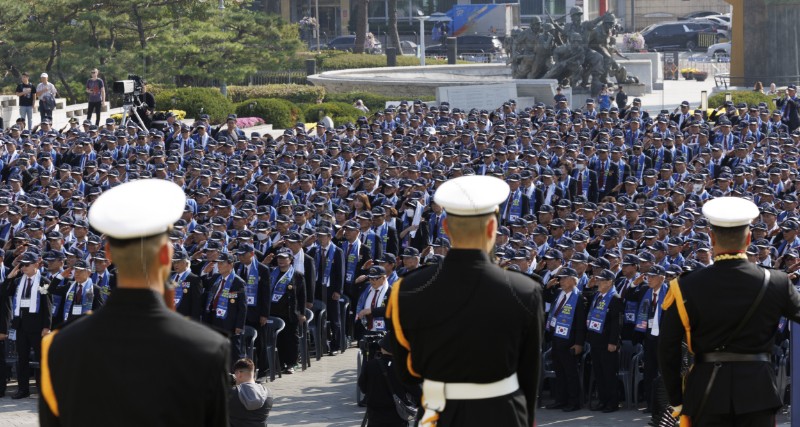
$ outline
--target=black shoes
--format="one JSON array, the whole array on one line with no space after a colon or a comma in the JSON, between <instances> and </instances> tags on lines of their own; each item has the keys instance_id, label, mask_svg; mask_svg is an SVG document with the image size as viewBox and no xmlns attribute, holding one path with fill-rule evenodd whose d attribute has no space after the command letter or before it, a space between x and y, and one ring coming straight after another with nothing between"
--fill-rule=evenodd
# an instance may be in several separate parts
<instances>
[{"instance_id":1,"label":"black shoes","mask_svg":"<svg viewBox=\"0 0 800 427\"><path fill-rule=\"evenodd\" d=\"M602 410L602 413L611 413L615 412L619 410L619 406L618 405L614 405L616 406L607 407Z\"/></svg>"},{"instance_id":2,"label":"black shoes","mask_svg":"<svg viewBox=\"0 0 800 427\"><path fill-rule=\"evenodd\" d=\"M567 406L566 403L556 403L558 402L551 404L545 406L545 409L561 409Z\"/></svg>"},{"instance_id":3,"label":"black shoes","mask_svg":"<svg viewBox=\"0 0 800 427\"><path fill-rule=\"evenodd\" d=\"M604 411L606 408L607 407L603 404L599 404L598 406L590 408L591 411Z\"/></svg>"},{"instance_id":4,"label":"black shoes","mask_svg":"<svg viewBox=\"0 0 800 427\"><path fill-rule=\"evenodd\" d=\"M573 406L564 407L563 412L572 412L580 410L580 406L579 405L575 405Z\"/></svg>"},{"instance_id":5,"label":"black shoes","mask_svg":"<svg viewBox=\"0 0 800 427\"><path fill-rule=\"evenodd\" d=\"M18 392L11 396L11 398L15 400L20 399L26 398L30 396L30 392L28 391L18 391Z\"/></svg>"}]
</instances>

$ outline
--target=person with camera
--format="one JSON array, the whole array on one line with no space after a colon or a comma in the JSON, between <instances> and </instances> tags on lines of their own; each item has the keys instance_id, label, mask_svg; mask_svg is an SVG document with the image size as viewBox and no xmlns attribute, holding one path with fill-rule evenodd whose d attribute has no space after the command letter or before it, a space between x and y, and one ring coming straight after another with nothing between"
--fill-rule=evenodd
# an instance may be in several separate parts
<instances>
[{"instance_id":1,"label":"person with camera","mask_svg":"<svg viewBox=\"0 0 800 427\"><path fill-rule=\"evenodd\" d=\"M799 127L800 127L800 100L797 96L797 86L794 84L789 84L782 97L774 99L776 106L782 113L782 120L789 128L790 133Z\"/></svg>"},{"instance_id":2,"label":"person with camera","mask_svg":"<svg viewBox=\"0 0 800 427\"><path fill-rule=\"evenodd\" d=\"M273 398L269 390L263 385L255 382L255 366L252 360L245 358L237 360L233 366L233 376L236 384L230 389L228 396L229 416L230 427L267 427L267 420L273 405Z\"/></svg>"},{"instance_id":3,"label":"person with camera","mask_svg":"<svg viewBox=\"0 0 800 427\"><path fill-rule=\"evenodd\" d=\"M56 105L56 98L58 93L54 85L48 81L48 73L41 73L40 78L40 82L36 88L36 96L39 100L39 105L40 119L42 122L46 119L53 119L52 115Z\"/></svg>"},{"instance_id":4,"label":"person with camera","mask_svg":"<svg viewBox=\"0 0 800 427\"><path fill-rule=\"evenodd\" d=\"M398 379L393 366L390 336L386 335L378 341L380 351L375 358L365 362L358 379L358 387L366 397L366 407L365 422L361 426L376 427L407 427L409 423L408 417L412 417L419 406L422 390L418 387L406 387Z\"/></svg>"},{"instance_id":5,"label":"person with camera","mask_svg":"<svg viewBox=\"0 0 800 427\"><path fill-rule=\"evenodd\" d=\"M136 111L145 126L146 130L150 128L152 121L152 115L154 114L156 103L154 96L152 93L147 92L147 84L145 80L141 79L141 94L138 96L140 104Z\"/></svg>"}]
</instances>

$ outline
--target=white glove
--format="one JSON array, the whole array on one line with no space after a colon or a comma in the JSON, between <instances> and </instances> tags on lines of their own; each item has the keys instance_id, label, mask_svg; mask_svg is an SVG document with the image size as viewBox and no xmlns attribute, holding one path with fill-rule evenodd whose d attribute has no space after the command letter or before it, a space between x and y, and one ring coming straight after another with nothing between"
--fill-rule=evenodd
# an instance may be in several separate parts
<instances>
[{"instance_id":1,"label":"white glove","mask_svg":"<svg viewBox=\"0 0 800 427\"><path fill-rule=\"evenodd\" d=\"M679 418L681 414L682 410L682 405L678 405L671 408L673 409L672 414L671 414L673 418Z\"/></svg>"}]
</instances>

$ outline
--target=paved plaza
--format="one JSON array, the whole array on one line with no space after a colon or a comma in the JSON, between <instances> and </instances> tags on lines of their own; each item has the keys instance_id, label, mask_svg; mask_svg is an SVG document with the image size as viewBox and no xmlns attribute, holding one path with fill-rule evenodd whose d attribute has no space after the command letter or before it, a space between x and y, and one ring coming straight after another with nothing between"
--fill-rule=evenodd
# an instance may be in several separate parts
<instances>
[{"instance_id":1,"label":"paved plaza","mask_svg":"<svg viewBox=\"0 0 800 427\"><path fill-rule=\"evenodd\" d=\"M359 427L365 411L355 404L356 362L357 349L351 349L341 355L333 357L323 357L320 362L312 361L313 365L309 370L280 378L268 385L275 398L275 404L269 419L269 426L344 427ZM599 427L646 426L649 418L640 411L622 410L612 414L605 414L583 410L567 414L559 410L551 410L539 409L537 419L537 426L595 426ZM16 386L12 384L6 397L0 399L0 427L38 427L37 409L38 395L22 400L11 400L9 396L16 391ZM789 426L789 418L785 415L780 415L778 426Z\"/></svg>"}]
</instances>

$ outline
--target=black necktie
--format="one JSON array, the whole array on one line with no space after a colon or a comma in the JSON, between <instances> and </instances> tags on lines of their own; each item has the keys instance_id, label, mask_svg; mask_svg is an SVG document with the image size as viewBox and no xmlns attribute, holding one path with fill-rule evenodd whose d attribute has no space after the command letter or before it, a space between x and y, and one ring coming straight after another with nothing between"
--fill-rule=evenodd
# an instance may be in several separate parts
<instances>
[{"instance_id":1,"label":"black necktie","mask_svg":"<svg viewBox=\"0 0 800 427\"><path fill-rule=\"evenodd\" d=\"M23 298L28 299L30 298L32 283L30 278L27 278L26 283L23 294Z\"/></svg>"}]
</instances>

